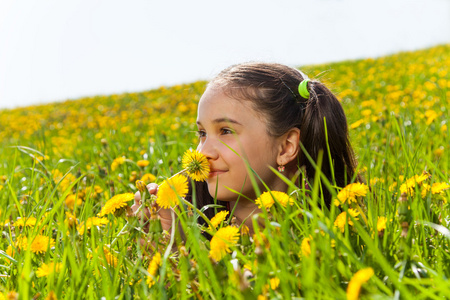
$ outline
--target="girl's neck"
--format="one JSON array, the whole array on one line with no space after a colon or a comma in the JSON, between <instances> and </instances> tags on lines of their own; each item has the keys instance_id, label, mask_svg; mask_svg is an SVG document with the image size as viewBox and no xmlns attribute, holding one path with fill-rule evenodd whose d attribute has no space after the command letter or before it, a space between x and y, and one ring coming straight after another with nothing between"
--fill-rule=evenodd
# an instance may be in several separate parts
<instances>
[{"instance_id":1,"label":"girl's neck","mask_svg":"<svg viewBox=\"0 0 450 300\"><path fill-rule=\"evenodd\" d=\"M261 209L256 205L254 201L251 201L242 197L237 201L230 201L230 207L231 211L236 205L234 212L234 216L236 217L237 224L240 225L243 223L248 227L251 235L253 235L254 231L252 217L256 214L260 213ZM279 179L270 188L271 190L278 191L287 192L287 185Z\"/></svg>"},{"instance_id":2,"label":"girl's neck","mask_svg":"<svg viewBox=\"0 0 450 300\"><path fill-rule=\"evenodd\" d=\"M243 223L248 227L250 231L250 235L252 235L254 231L253 230L253 226L252 219L253 215L254 215L261 212L261 210L255 204L255 203L243 198L241 198L237 201L230 201L230 208L232 211L235 206L234 215L236 218L237 224L240 225Z\"/></svg>"}]
</instances>

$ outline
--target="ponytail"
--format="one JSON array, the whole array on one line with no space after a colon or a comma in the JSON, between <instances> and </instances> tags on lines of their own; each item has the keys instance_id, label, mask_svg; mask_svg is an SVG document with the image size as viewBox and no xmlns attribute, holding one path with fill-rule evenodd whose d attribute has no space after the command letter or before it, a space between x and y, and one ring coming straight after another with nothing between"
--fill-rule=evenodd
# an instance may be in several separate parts
<instances>
[{"instance_id":1,"label":"ponytail","mask_svg":"<svg viewBox=\"0 0 450 300\"><path fill-rule=\"evenodd\" d=\"M337 186L343 187L351 181L354 175L356 163L349 139L347 122L345 114L341 105L336 97L326 86L319 82L315 81L309 81L307 87L310 94L305 111L300 129L300 142L313 161L316 163L320 152L323 151L323 157L321 171L330 182L332 184L336 183ZM305 166L306 174L309 179L315 178L316 169L304 153L301 153L299 160L299 166ZM323 192L326 205L329 207L331 202L331 193L324 187ZM333 166L329 165L331 160Z\"/></svg>"}]
</instances>

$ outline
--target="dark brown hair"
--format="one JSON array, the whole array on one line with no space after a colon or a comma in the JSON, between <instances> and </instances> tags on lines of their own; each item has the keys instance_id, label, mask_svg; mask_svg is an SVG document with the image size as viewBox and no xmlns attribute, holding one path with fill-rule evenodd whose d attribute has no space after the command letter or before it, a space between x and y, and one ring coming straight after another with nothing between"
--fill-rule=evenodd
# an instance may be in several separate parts
<instances>
[{"instance_id":1,"label":"dark brown hair","mask_svg":"<svg viewBox=\"0 0 450 300\"><path fill-rule=\"evenodd\" d=\"M322 172L333 185L332 168L334 171L334 177L337 185L343 187L351 181L355 174L356 161L349 141L347 121L342 107L336 96L323 84L318 81L312 80L308 82L307 88L310 94L308 99L303 98L298 91L299 83L305 79L305 75L298 70L281 64L256 62L234 65L222 71L209 83L210 87L221 89L228 96L235 99L252 102L253 108L264 116L267 121L268 134L277 137L282 135L294 127L300 129L300 143L315 163L321 151L323 151ZM301 149L297 160L299 168L304 166L307 180L312 181L316 173L316 169ZM323 186L323 194L327 207L331 202L331 193ZM325 120L331 159L333 166L330 165L327 149L327 143L324 118Z\"/></svg>"}]
</instances>

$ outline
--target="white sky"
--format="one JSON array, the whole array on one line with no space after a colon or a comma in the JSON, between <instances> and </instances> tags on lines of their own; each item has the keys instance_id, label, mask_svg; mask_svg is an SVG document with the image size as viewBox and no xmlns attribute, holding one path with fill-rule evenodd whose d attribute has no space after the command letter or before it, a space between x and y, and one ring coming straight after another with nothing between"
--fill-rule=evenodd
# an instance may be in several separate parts
<instances>
[{"instance_id":1,"label":"white sky","mask_svg":"<svg viewBox=\"0 0 450 300\"><path fill-rule=\"evenodd\" d=\"M38 0L0 0L0 109L92 95L140 91L157 87L209 78L230 64L252 60L276 61L293 66L383 55L403 50L412 50L450 42L450 0L274 0L234 0L222 1L206 0L176 1L130 0L126 1L106 0Z\"/></svg>"}]
</instances>

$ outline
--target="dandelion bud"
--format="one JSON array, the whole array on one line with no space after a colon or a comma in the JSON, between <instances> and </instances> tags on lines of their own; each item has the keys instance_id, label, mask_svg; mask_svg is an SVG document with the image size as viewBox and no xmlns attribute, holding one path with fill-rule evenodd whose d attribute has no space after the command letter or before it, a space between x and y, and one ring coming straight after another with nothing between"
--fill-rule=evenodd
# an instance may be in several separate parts
<instances>
[{"instance_id":1,"label":"dandelion bud","mask_svg":"<svg viewBox=\"0 0 450 300\"><path fill-rule=\"evenodd\" d=\"M193 217L194 215L194 214L191 207L187 207L187 213L188 217Z\"/></svg>"},{"instance_id":2,"label":"dandelion bud","mask_svg":"<svg viewBox=\"0 0 450 300\"><path fill-rule=\"evenodd\" d=\"M78 226L78 220L77 222L76 216L69 212L66 212L66 217L64 221L64 222L67 226L69 229L76 228L77 224Z\"/></svg>"},{"instance_id":3,"label":"dandelion bud","mask_svg":"<svg viewBox=\"0 0 450 300\"><path fill-rule=\"evenodd\" d=\"M233 216L231 222L231 226L234 227L239 227L237 224L237 220L235 216Z\"/></svg>"},{"instance_id":4,"label":"dandelion bud","mask_svg":"<svg viewBox=\"0 0 450 300\"><path fill-rule=\"evenodd\" d=\"M8 179L6 175L2 175L1 177L0 175L0 181L3 183L5 183L7 179Z\"/></svg>"},{"instance_id":5,"label":"dandelion bud","mask_svg":"<svg viewBox=\"0 0 450 300\"><path fill-rule=\"evenodd\" d=\"M188 254L187 250L184 245L183 245L179 247L179 250L180 256L187 257L188 257L189 253Z\"/></svg>"},{"instance_id":6,"label":"dandelion bud","mask_svg":"<svg viewBox=\"0 0 450 300\"><path fill-rule=\"evenodd\" d=\"M150 219L153 220L159 219L159 217L157 213L157 209L155 205L152 205L150 208Z\"/></svg>"},{"instance_id":7,"label":"dandelion bud","mask_svg":"<svg viewBox=\"0 0 450 300\"><path fill-rule=\"evenodd\" d=\"M142 193L144 193L147 189L146 184L142 181L141 180L137 180L135 183L136 188Z\"/></svg>"},{"instance_id":8,"label":"dandelion bud","mask_svg":"<svg viewBox=\"0 0 450 300\"><path fill-rule=\"evenodd\" d=\"M149 229L149 233L158 234L162 233L162 227L160 219L158 213L157 215L157 211L156 204L153 204L150 208L150 214Z\"/></svg>"},{"instance_id":9,"label":"dandelion bud","mask_svg":"<svg viewBox=\"0 0 450 300\"><path fill-rule=\"evenodd\" d=\"M251 299L253 295L250 288L250 284L248 279L247 278L244 273L246 271L242 272L240 269L236 269L238 270L235 270L232 278L235 284L244 295L248 295Z\"/></svg>"},{"instance_id":10,"label":"dandelion bud","mask_svg":"<svg viewBox=\"0 0 450 300\"><path fill-rule=\"evenodd\" d=\"M402 229L401 236L402 238L406 238L408 233L409 225L409 223L407 222L402 222L401 225Z\"/></svg>"},{"instance_id":11,"label":"dandelion bud","mask_svg":"<svg viewBox=\"0 0 450 300\"><path fill-rule=\"evenodd\" d=\"M254 234L253 238L255 243L255 248L254 252L257 256L257 260L258 264L262 264L266 262L267 257L266 253L263 248L263 247L267 250L269 250L270 246L270 244L266 236L262 233L258 235Z\"/></svg>"},{"instance_id":12,"label":"dandelion bud","mask_svg":"<svg viewBox=\"0 0 450 300\"><path fill-rule=\"evenodd\" d=\"M249 233L249 228L244 224L241 229L240 244L245 247L251 245L251 243Z\"/></svg>"},{"instance_id":13,"label":"dandelion bud","mask_svg":"<svg viewBox=\"0 0 450 300\"><path fill-rule=\"evenodd\" d=\"M409 202L406 193L402 193L400 199L398 200L399 204L398 209L399 221L400 223L404 222L408 222L409 212Z\"/></svg>"}]
</instances>

